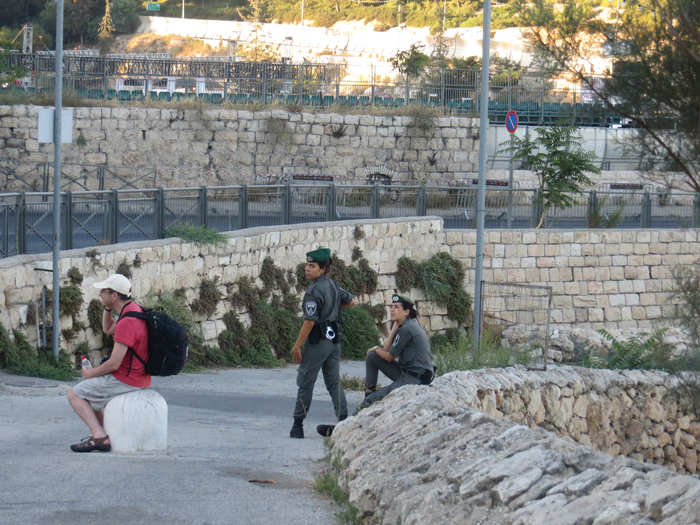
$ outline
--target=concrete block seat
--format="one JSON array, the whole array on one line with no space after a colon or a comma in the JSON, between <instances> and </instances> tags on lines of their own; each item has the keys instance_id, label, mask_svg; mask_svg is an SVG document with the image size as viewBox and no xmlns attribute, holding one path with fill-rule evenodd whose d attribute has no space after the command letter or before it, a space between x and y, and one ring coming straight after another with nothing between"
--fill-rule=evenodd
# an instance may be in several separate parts
<instances>
[{"instance_id":1,"label":"concrete block seat","mask_svg":"<svg viewBox=\"0 0 700 525\"><path fill-rule=\"evenodd\" d=\"M157 391L150 389L142 389L118 396L109 401L104 411L104 428L110 439L113 452L163 451L167 450L167 430L168 410L166 401Z\"/></svg>"}]
</instances>

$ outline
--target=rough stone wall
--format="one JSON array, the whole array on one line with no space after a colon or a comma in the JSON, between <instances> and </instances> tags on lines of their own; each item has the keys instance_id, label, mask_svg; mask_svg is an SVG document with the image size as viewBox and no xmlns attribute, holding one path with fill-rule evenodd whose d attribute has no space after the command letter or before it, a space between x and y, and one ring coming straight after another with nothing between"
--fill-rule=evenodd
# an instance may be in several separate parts
<instances>
[{"instance_id":1,"label":"rough stone wall","mask_svg":"<svg viewBox=\"0 0 700 525\"><path fill-rule=\"evenodd\" d=\"M442 236L441 219L434 218L425 220L398 219L390 222L380 220L339 222L334 224L254 228L229 233L227 242L214 245L200 245L175 239L137 242L61 252L60 268L62 285L66 284L68 269L76 267L83 276L81 289L85 301L76 321L88 324L87 309L90 300L98 296L91 284L105 278L124 262L131 268L134 297L142 300L149 295L183 289L188 305L199 297L199 286L203 279L215 280L222 297L227 298L236 288L228 289L242 276L252 277L258 286L264 286L259 277L263 260L269 255L280 268L294 270L299 263L305 261L305 253L317 246L327 246L350 265L354 248L359 246L373 269L379 272L377 291L371 295L359 295L360 303L388 305L395 286L394 276L399 253L421 260L427 259L440 244L434 242ZM28 312L41 297L42 287L52 288L52 274L35 270L52 268L51 254L17 256L0 260L0 322L7 328L22 328L32 342L36 340L36 327L27 325ZM222 299L211 316L198 315L205 343L217 345L217 337L225 328L222 318L227 311L234 310L245 319L247 312L242 308L234 309L230 300ZM446 309L433 304L425 309L423 321L427 328L441 329L454 324L446 319ZM86 339L94 350L101 347L101 337L88 328L80 331L72 342L62 341L63 347L69 350ZM73 328L73 320L68 316L61 319L61 330ZM355 227L361 228L363 238L355 239ZM300 300L304 290L296 290Z\"/></svg>"},{"instance_id":2,"label":"rough stone wall","mask_svg":"<svg viewBox=\"0 0 700 525\"><path fill-rule=\"evenodd\" d=\"M471 183L478 176L479 120L463 117L441 117L432 120L408 115L377 115L295 112L280 109L255 111L202 106L191 109L149 108L135 105L127 107L74 107L73 143L62 145L65 190L195 186L263 183L290 175L331 175L339 183L366 183L366 170L390 173L395 180L405 183L443 185ZM0 191L39 191L43 190L42 171L36 165L53 161L53 145L37 143L37 117L40 106L0 105ZM628 141L627 130L609 130L602 147L598 129L581 129L585 148L608 151ZM647 174L631 171L605 171L599 175L591 174L591 179L601 184L607 181L639 183ZM506 139L498 126L491 126L487 143L491 157ZM516 187L533 188L536 180L529 172L515 171ZM488 179L508 180L501 157L500 169L489 166ZM104 179L100 180L96 166L108 167Z\"/></svg>"},{"instance_id":3,"label":"rough stone wall","mask_svg":"<svg viewBox=\"0 0 700 525\"><path fill-rule=\"evenodd\" d=\"M696 408L689 401L679 378L663 372L632 370L619 371L592 369L567 366L557 366L541 372L529 371L523 368L487 369L448 375L442 379L454 389L465 404L495 418L505 417L515 422L547 429L612 455L625 455L640 461L662 464L672 469L693 474L700 471L700 419Z\"/></svg>"},{"instance_id":4,"label":"rough stone wall","mask_svg":"<svg viewBox=\"0 0 700 525\"><path fill-rule=\"evenodd\" d=\"M394 275L399 257L406 256L422 262L439 251L446 251L463 262L467 270L465 289L472 294L476 237L475 231L444 230L440 218L383 219L255 228L228 233L228 242L216 246L187 243L174 239L128 243L62 252L60 273L64 284L69 268L76 267L84 277L82 289L86 301L76 320L87 323L87 304L95 295L90 285L112 273L122 261L132 267L135 296L143 299L147 294L183 288L188 304L198 298L200 281L216 279L222 296L228 297L227 286L242 276L258 278L262 261L269 255L282 269L294 269L304 258L305 252L319 245L328 246L347 262L351 261L353 248L358 247L378 275L378 291L360 301L374 305L387 303L396 286ZM700 255L699 230L553 231L510 231L488 230L485 238L484 279L488 281L550 285L553 289L552 321L554 325L615 329L634 328L649 330L660 324L672 324L674 282L670 273L676 264L694 264ZM41 296L42 287L52 288L51 273L35 270L52 268L50 253L0 258L0 321L7 328L23 328L31 341L36 340L36 327L26 325L28 311ZM417 301L423 326L430 331L438 331L456 325L446 317L446 309L427 301L419 289L407 293ZM224 328L222 318L231 305L223 299L212 316L199 318L205 340L216 345L216 337ZM541 321L529 311L514 313L487 307L486 313L531 326ZM99 337L88 329L79 333L73 344L87 339L91 345L99 345ZM71 328L72 320L62 319L62 328ZM363 238L355 239L355 227L362 229Z\"/></svg>"},{"instance_id":5,"label":"rough stone wall","mask_svg":"<svg viewBox=\"0 0 700 525\"><path fill-rule=\"evenodd\" d=\"M433 524L526 525L551 523L559 525L579 524L612 525L644 524L687 525L696 523L700 512L700 481L694 476L682 475L660 465L639 462L629 457L609 455L537 427L531 428L502 417L491 417L472 408L479 402L479 391L496 391L500 386L522 387L521 396L529 391L520 371L508 369L497 374L488 370L478 377L472 372L455 372L439 378L430 386L405 386L394 391L382 401L362 410L336 427L331 438L331 459L339 474L339 481L364 523L381 524ZM560 372L548 371L546 376L556 385L573 390L576 385L587 385L591 393L600 392L606 383L653 392L665 378L648 374L595 373L589 377L579 376L570 368Z\"/></svg>"},{"instance_id":6,"label":"rough stone wall","mask_svg":"<svg viewBox=\"0 0 700 525\"><path fill-rule=\"evenodd\" d=\"M164 186L177 187L265 182L264 176L301 175L332 175L337 182L365 181L365 168L388 167L398 180L420 183L446 184L476 172L478 164L478 120L460 117L444 117L416 120L411 116L292 112L284 110L267 110L257 111L204 107L197 109L162 109L138 107L79 107L74 110L73 144L63 146L63 161L66 165L83 163L157 168L158 176L131 182L140 187ZM37 143L37 118L39 106L0 106L0 165L29 168L34 164L52 160L53 145ZM40 190L40 183L25 179L21 185L15 184L4 190L26 189L33 183ZM96 181L86 180L85 186L97 190ZM74 184L66 189L84 189ZM80 169L76 173L68 174L80 178Z\"/></svg>"}]
</instances>

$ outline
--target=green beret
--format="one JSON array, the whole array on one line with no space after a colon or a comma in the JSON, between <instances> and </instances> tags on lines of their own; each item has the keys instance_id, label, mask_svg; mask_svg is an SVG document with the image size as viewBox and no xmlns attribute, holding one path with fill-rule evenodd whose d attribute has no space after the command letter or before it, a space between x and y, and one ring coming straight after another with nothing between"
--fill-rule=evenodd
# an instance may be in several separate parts
<instances>
[{"instance_id":1,"label":"green beret","mask_svg":"<svg viewBox=\"0 0 700 525\"><path fill-rule=\"evenodd\" d=\"M395 294L392 297L392 302L397 302L401 303L404 308L409 308L407 309L413 308L414 304L412 300L409 298Z\"/></svg>"},{"instance_id":2,"label":"green beret","mask_svg":"<svg viewBox=\"0 0 700 525\"><path fill-rule=\"evenodd\" d=\"M307 262L315 262L319 263L329 261L331 254L331 250L327 248L320 248L306 253L306 258Z\"/></svg>"}]
</instances>

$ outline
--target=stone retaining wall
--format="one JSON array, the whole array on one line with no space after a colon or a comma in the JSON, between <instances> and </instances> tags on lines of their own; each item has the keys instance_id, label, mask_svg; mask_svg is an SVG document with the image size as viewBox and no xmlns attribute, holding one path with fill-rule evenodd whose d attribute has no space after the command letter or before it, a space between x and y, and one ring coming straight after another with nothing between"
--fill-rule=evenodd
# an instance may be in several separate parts
<instances>
[{"instance_id":1,"label":"stone retaining wall","mask_svg":"<svg viewBox=\"0 0 700 525\"><path fill-rule=\"evenodd\" d=\"M531 428L502 417L491 417L470 407L479 406L480 392L502 392L505 404L506 391L524 397L533 394L535 384L569 390L569 400L604 395L606 386L631 395L637 402L646 397L650 404L660 403L670 422L678 425L683 417L672 405L663 405L666 374L654 373L592 371L588 374L570 367L539 374L510 369L500 371L456 372L438 378L431 386L405 386L392 392L387 398L337 425L331 440L331 459L339 474L339 481L365 524L438 524L523 525L553 523L560 525L588 523L599 525L644 524L687 525L695 523L700 512L700 480L693 476L682 475L660 465L639 462L629 457L609 455L537 427ZM536 418L525 409L550 418L563 409L560 397L552 397L540 403L523 403L508 416L521 412L521 420ZM655 417L657 409L640 405L639 417ZM700 428L695 421L696 436ZM590 402L587 411L594 412ZM493 416L500 415L489 408Z\"/></svg>"},{"instance_id":2,"label":"stone retaining wall","mask_svg":"<svg viewBox=\"0 0 700 525\"><path fill-rule=\"evenodd\" d=\"M657 463L679 471L693 473L700 471L700 419L695 407L690 403L678 377L661 372L632 370L618 371L561 366L556 366L545 372L528 371L521 368L475 370L466 374L450 374L442 379L465 404L496 418L505 417L515 422L542 427L613 455L622 454L641 461Z\"/></svg>"},{"instance_id":3,"label":"stone retaining wall","mask_svg":"<svg viewBox=\"0 0 700 525\"><path fill-rule=\"evenodd\" d=\"M478 177L479 119L452 116L432 118L425 114L381 115L297 112L280 109L270 110L232 109L192 104L190 109L132 106L74 108L72 144L62 146L64 190L164 187L210 186L261 183L293 175L331 175L337 183L365 183L368 171L389 174L396 181L412 184L450 185L468 183ZM37 118L40 107L32 105L0 105L0 191L42 191L44 185L37 164L53 161L53 144L38 144ZM629 130L606 130L603 140L598 129L581 129L584 147L601 155L615 155L616 148L630 140ZM605 171L599 175L591 174L593 181L639 182L650 174L632 171ZM491 126L487 143L490 158L507 138L498 127ZM529 172L515 171L516 187L532 188L535 180ZM488 179L508 180L507 171L490 167ZM106 167L104 173L97 170L97 166Z\"/></svg>"},{"instance_id":4,"label":"stone retaining wall","mask_svg":"<svg viewBox=\"0 0 700 525\"><path fill-rule=\"evenodd\" d=\"M395 276L398 258L405 255L420 262L441 251L446 251L463 262L467 270L465 288L471 295L473 288L476 231L443 230L441 218L427 217L384 220L369 220L254 228L229 233L227 242L216 246L188 243L173 239L129 243L63 252L60 269L63 284L71 267L76 267L84 277L82 289L86 301L76 320L87 323L87 303L96 296L90 285L112 273L123 262L132 268L135 297L142 298L148 294L183 289L189 304L199 297L199 286L203 279L215 280L223 298L231 293L230 286L241 276L259 277L262 262L268 255L283 269L293 269L304 260L305 252L319 245L328 246L343 260L350 262L354 248L359 248L378 275L378 289L372 295L359 297L363 303L387 305L396 285ZM554 325L597 328L651 330L658 326L671 324L674 307L672 269L679 264L694 264L700 256L699 230L636 230L614 231L586 230L572 232L545 230L502 231L490 230L485 233L484 280L498 282L548 285L553 288L551 320ZM41 297L41 287L51 288L51 274L36 268L51 269L51 254L9 257L0 261L0 321L7 328L22 327L33 342L36 338L36 327L26 326L28 309ZM446 309L427 301L421 290L410 290L408 294L417 301L422 323L428 331L438 331L455 325L446 315ZM511 323L532 325L542 323L542 310L535 314L527 309L505 311L495 303L486 302L486 313ZM216 344L216 337L224 329L223 316L231 306L230 301L222 300L213 315L200 317L204 338L209 344ZM75 342L87 340L96 345L100 338L88 329L78 333ZM70 328L73 322L67 318L62 321L62 328Z\"/></svg>"},{"instance_id":5,"label":"stone retaining wall","mask_svg":"<svg viewBox=\"0 0 700 525\"><path fill-rule=\"evenodd\" d=\"M157 185L177 187L265 182L267 175L331 175L338 183L365 182L366 169L387 169L399 180L420 183L447 184L461 178L472 177L478 166L478 119L460 117L420 118L398 115L373 115L295 112L280 109L259 111L203 107L195 109L164 109L135 107L79 107L74 109L73 144L63 146L63 158L68 176L77 177L83 185L97 189L96 181L82 180L94 176L68 164L92 164L157 168ZM52 160L53 145L37 143L37 118L39 106L0 106L0 166L23 167L22 173L33 164ZM39 182L23 180L3 190L26 189ZM139 187L153 187L154 177L131 181ZM85 189L74 183L65 189Z\"/></svg>"}]
</instances>

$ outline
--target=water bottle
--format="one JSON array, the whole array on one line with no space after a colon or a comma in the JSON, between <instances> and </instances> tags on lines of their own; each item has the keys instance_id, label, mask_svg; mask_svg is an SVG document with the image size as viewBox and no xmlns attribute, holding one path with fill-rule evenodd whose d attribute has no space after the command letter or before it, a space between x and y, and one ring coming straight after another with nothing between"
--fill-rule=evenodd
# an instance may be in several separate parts
<instances>
[{"instance_id":1,"label":"water bottle","mask_svg":"<svg viewBox=\"0 0 700 525\"><path fill-rule=\"evenodd\" d=\"M82 356L81 357L81 362L82 368L86 369L88 368L92 368L92 366L88 358L84 355Z\"/></svg>"}]
</instances>

